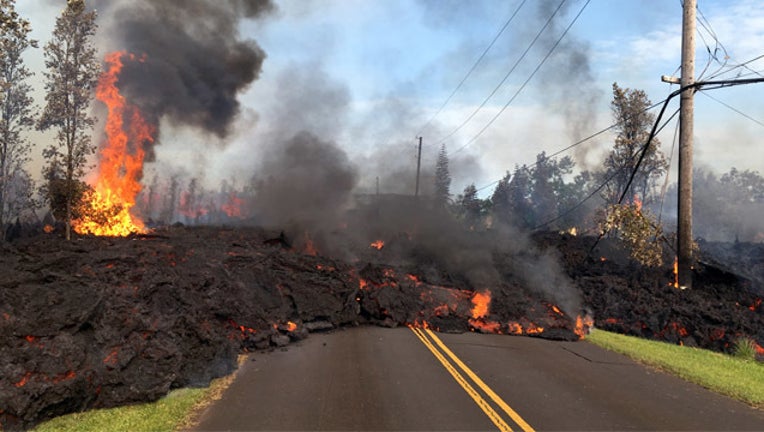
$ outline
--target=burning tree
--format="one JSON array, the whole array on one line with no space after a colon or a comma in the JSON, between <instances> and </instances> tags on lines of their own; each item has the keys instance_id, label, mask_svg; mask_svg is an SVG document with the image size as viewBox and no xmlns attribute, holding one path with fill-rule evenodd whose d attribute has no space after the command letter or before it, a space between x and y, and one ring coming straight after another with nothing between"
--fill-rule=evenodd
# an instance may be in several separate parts
<instances>
[{"instance_id":1,"label":"burning tree","mask_svg":"<svg viewBox=\"0 0 764 432\"><path fill-rule=\"evenodd\" d=\"M37 47L37 42L28 38L31 28L29 22L18 15L12 0L1 0L0 5L0 241L4 239L4 228L13 218L17 218L23 210L33 205L32 195L33 183L23 164L28 163L31 146L28 140L21 136L21 132L30 128L33 124L32 99L29 95L31 87L26 81L32 74L23 62L22 54L30 47Z\"/></svg>"},{"instance_id":2,"label":"burning tree","mask_svg":"<svg viewBox=\"0 0 764 432\"><path fill-rule=\"evenodd\" d=\"M71 232L73 209L77 204L79 180L84 174L88 156L96 151L89 134L95 123L95 119L87 114L89 109L100 68L93 41L96 30L96 13L86 11L84 0L68 0L67 5L61 16L57 18L52 40L45 46L46 84L46 104L38 125L38 129L45 130L53 128L57 130L57 143L44 150L43 155L48 161L46 175L55 177L62 182L64 202L66 210L66 238L71 240ZM60 167L60 171L53 168ZM58 179L59 174L63 177Z\"/></svg>"}]
</instances>

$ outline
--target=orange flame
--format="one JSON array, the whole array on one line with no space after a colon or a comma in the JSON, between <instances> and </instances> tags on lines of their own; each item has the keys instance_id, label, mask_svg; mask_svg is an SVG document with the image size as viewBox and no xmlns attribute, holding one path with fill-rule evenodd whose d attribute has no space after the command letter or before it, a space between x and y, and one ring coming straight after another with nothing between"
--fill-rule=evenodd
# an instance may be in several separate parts
<instances>
[{"instance_id":1,"label":"orange flame","mask_svg":"<svg viewBox=\"0 0 764 432\"><path fill-rule=\"evenodd\" d=\"M491 294L489 290L484 292L475 292L471 299L473 306L471 313L472 318L468 320L469 324L474 328L486 333L500 333L501 325L497 322L484 319L488 315L491 298Z\"/></svg>"},{"instance_id":2,"label":"orange flame","mask_svg":"<svg viewBox=\"0 0 764 432\"><path fill-rule=\"evenodd\" d=\"M539 334L543 332L544 331L544 327L536 326L536 325L532 323L527 326L526 330L526 334Z\"/></svg>"},{"instance_id":3,"label":"orange flame","mask_svg":"<svg viewBox=\"0 0 764 432\"><path fill-rule=\"evenodd\" d=\"M764 356L764 347L755 342L754 343L754 347L758 356Z\"/></svg>"},{"instance_id":4,"label":"orange flame","mask_svg":"<svg viewBox=\"0 0 764 432\"><path fill-rule=\"evenodd\" d=\"M368 285L369 285L368 281L362 278L359 278L359 289L363 291L367 290L369 289Z\"/></svg>"},{"instance_id":5,"label":"orange flame","mask_svg":"<svg viewBox=\"0 0 764 432\"><path fill-rule=\"evenodd\" d=\"M127 102L117 87L119 76L126 59L130 61L143 61L134 55L120 51L107 54L105 60L107 67L100 78L96 90L96 98L107 106L108 112L105 129L106 141L101 144L97 174L93 193L89 196L88 206L100 217L92 218L86 217L74 224L75 230L81 234L91 234L103 236L125 236L131 233L145 231L143 223L130 212L136 201L136 197L142 188L140 182L142 175L146 144L154 142L155 128L146 121L138 109Z\"/></svg>"},{"instance_id":6,"label":"orange flame","mask_svg":"<svg viewBox=\"0 0 764 432\"><path fill-rule=\"evenodd\" d=\"M673 270L674 278L673 287L678 289L679 287L678 274L678 257L675 257L674 263L673 266Z\"/></svg>"},{"instance_id":7,"label":"orange flame","mask_svg":"<svg viewBox=\"0 0 764 432\"><path fill-rule=\"evenodd\" d=\"M52 233L55 229L52 225L47 224L43 227L43 231L48 234Z\"/></svg>"},{"instance_id":8,"label":"orange flame","mask_svg":"<svg viewBox=\"0 0 764 432\"><path fill-rule=\"evenodd\" d=\"M236 191L232 191L230 194L226 203L222 204L221 209L228 216L232 218L242 218L242 212L241 207L244 201L240 198L237 197Z\"/></svg>"},{"instance_id":9,"label":"orange flame","mask_svg":"<svg viewBox=\"0 0 764 432\"><path fill-rule=\"evenodd\" d=\"M304 242L303 253L312 256L317 256L318 254L317 249L316 249L312 239L308 232L304 232Z\"/></svg>"},{"instance_id":10,"label":"orange flame","mask_svg":"<svg viewBox=\"0 0 764 432\"><path fill-rule=\"evenodd\" d=\"M641 213L642 205L643 204L639 197L635 194L633 198L633 203L635 207L637 213Z\"/></svg>"},{"instance_id":11,"label":"orange flame","mask_svg":"<svg viewBox=\"0 0 764 432\"><path fill-rule=\"evenodd\" d=\"M574 330L575 334L579 336L579 339L584 339L586 335L591 331L589 330L593 327L594 321L593 323L593 318L587 315L583 317L579 314L576 318L576 322Z\"/></svg>"},{"instance_id":12,"label":"orange flame","mask_svg":"<svg viewBox=\"0 0 764 432\"><path fill-rule=\"evenodd\" d=\"M25 386L29 380L31 378L32 374L31 372L27 372L21 379L21 380L15 383L14 386L18 388Z\"/></svg>"},{"instance_id":13,"label":"orange flame","mask_svg":"<svg viewBox=\"0 0 764 432\"><path fill-rule=\"evenodd\" d=\"M296 330L297 328L297 324L293 322L289 321L288 320L286 327L286 328L288 332L292 332Z\"/></svg>"},{"instance_id":14,"label":"orange flame","mask_svg":"<svg viewBox=\"0 0 764 432\"><path fill-rule=\"evenodd\" d=\"M384 247L385 243L383 240L376 240L370 244L370 247L380 250Z\"/></svg>"},{"instance_id":15,"label":"orange flame","mask_svg":"<svg viewBox=\"0 0 764 432\"><path fill-rule=\"evenodd\" d=\"M433 326L428 322L425 320L414 319L416 320L412 323L408 323L407 326L410 328L431 329L436 331L440 331L439 330L438 328Z\"/></svg>"},{"instance_id":16,"label":"orange flame","mask_svg":"<svg viewBox=\"0 0 764 432\"><path fill-rule=\"evenodd\" d=\"M521 324L513 321L508 323L508 332L511 334L522 335L523 333L523 329Z\"/></svg>"},{"instance_id":17,"label":"orange flame","mask_svg":"<svg viewBox=\"0 0 764 432\"><path fill-rule=\"evenodd\" d=\"M756 311L760 306L762 304L762 300L761 298L757 298L752 305L747 308L752 311Z\"/></svg>"},{"instance_id":18,"label":"orange flame","mask_svg":"<svg viewBox=\"0 0 764 432\"><path fill-rule=\"evenodd\" d=\"M497 322L488 320L480 319L470 319L469 323L473 328L478 330L484 333L492 333L501 334L501 324Z\"/></svg>"},{"instance_id":19,"label":"orange flame","mask_svg":"<svg viewBox=\"0 0 764 432\"><path fill-rule=\"evenodd\" d=\"M471 311L472 317L476 319L485 317L488 313L490 303L491 299L491 295L490 291L486 291L482 293L480 292L475 292L471 300L473 304L473 307Z\"/></svg>"}]
</instances>

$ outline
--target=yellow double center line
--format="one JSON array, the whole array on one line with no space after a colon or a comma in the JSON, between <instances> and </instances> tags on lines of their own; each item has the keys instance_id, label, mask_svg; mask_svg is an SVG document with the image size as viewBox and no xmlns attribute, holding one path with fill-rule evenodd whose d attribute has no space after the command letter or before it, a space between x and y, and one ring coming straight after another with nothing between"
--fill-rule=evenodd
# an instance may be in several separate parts
<instances>
[{"instance_id":1,"label":"yellow double center line","mask_svg":"<svg viewBox=\"0 0 764 432\"><path fill-rule=\"evenodd\" d=\"M484 412L500 431L513 431L504 420L459 371L454 365L461 369L479 388L525 432L534 432L533 428L489 387L466 365L429 329L422 329L410 327L413 332L440 362L456 381ZM442 352L435 347L430 339L435 342ZM449 357L453 363L446 359L443 352Z\"/></svg>"}]
</instances>

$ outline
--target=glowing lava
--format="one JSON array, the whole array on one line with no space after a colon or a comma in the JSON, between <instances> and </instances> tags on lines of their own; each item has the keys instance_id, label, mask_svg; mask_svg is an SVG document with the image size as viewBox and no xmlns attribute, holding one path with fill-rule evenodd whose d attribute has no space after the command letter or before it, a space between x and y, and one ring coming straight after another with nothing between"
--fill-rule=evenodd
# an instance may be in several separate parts
<instances>
[{"instance_id":1,"label":"glowing lava","mask_svg":"<svg viewBox=\"0 0 764 432\"><path fill-rule=\"evenodd\" d=\"M86 196L87 208L82 219L74 222L74 229L81 234L91 234L103 236L123 236L145 230L142 221L131 214L131 208L135 205L137 196L142 188L140 181L142 176L145 153L144 145L154 142L155 127L151 126L136 107L128 103L117 87L119 76L125 61L144 61L134 55L120 51L107 54L105 59L106 67L99 80L96 90L96 98L107 106L108 112L105 128L106 140L100 145L98 168L92 191Z\"/></svg>"},{"instance_id":2,"label":"glowing lava","mask_svg":"<svg viewBox=\"0 0 764 432\"><path fill-rule=\"evenodd\" d=\"M583 317L579 314L576 318L576 321L574 331L576 335L578 335L579 339L584 339L585 337L590 331L594 324L593 318L591 316L587 315Z\"/></svg>"},{"instance_id":3,"label":"glowing lava","mask_svg":"<svg viewBox=\"0 0 764 432\"><path fill-rule=\"evenodd\" d=\"M485 317L488 313L488 309L491 301L491 297L490 290L482 293L476 291L472 299L473 306L472 313L472 318L476 319Z\"/></svg>"},{"instance_id":4,"label":"glowing lava","mask_svg":"<svg viewBox=\"0 0 764 432\"><path fill-rule=\"evenodd\" d=\"M241 208L244 201L238 197L236 191L232 191L228 197L227 202L221 205L221 209L228 217L235 218L242 218L242 210Z\"/></svg>"},{"instance_id":5,"label":"glowing lava","mask_svg":"<svg viewBox=\"0 0 764 432\"><path fill-rule=\"evenodd\" d=\"M484 292L475 292L471 300L473 305L471 312L471 317L468 321L473 328L487 333L501 333L501 325L497 322L484 319L488 315L491 298L491 294L489 290Z\"/></svg>"},{"instance_id":6,"label":"glowing lava","mask_svg":"<svg viewBox=\"0 0 764 432\"><path fill-rule=\"evenodd\" d=\"M376 240L370 244L370 247L375 249L380 250L384 247L385 244L383 240Z\"/></svg>"}]
</instances>

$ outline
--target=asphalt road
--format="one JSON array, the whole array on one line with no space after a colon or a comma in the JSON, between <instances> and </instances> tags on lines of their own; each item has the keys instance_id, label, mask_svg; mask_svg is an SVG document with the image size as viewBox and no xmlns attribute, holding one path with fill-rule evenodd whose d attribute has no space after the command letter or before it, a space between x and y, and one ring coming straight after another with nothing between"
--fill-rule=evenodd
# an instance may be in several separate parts
<instances>
[{"instance_id":1,"label":"asphalt road","mask_svg":"<svg viewBox=\"0 0 764 432\"><path fill-rule=\"evenodd\" d=\"M585 342L556 342L525 337L473 334L436 334L404 328L391 329L364 327L313 335L285 350L251 355L222 399L202 413L198 431L246 430L603 430L764 430L764 412L667 375L636 364L623 356L605 351Z\"/></svg>"}]
</instances>

